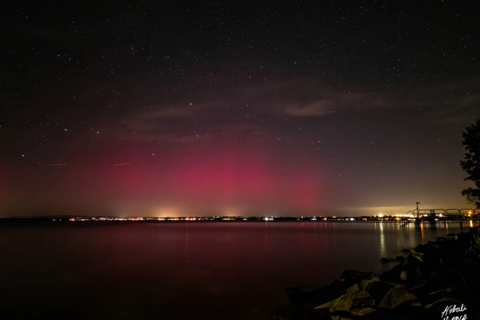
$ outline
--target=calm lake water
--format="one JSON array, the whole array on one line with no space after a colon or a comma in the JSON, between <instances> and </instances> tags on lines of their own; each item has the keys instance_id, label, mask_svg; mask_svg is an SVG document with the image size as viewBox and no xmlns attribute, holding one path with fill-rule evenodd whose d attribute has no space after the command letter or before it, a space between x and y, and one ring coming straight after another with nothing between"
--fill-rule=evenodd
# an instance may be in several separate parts
<instances>
[{"instance_id":1,"label":"calm lake water","mask_svg":"<svg viewBox=\"0 0 480 320\"><path fill-rule=\"evenodd\" d=\"M352 222L326 222L172 223L96 223L57 223L0 225L0 319L26 318L33 319L267 319L275 308L289 303L284 288L291 286L300 286L313 289L328 284L339 277L342 271L347 268L380 273L390 268L380 263L380 258L402 255L402 248L411 248L451 232L469 231L466 225L461 231L458 225L439 224L436 229L415 227L399 228L390 223Z\"/></svg>"}]
</instances>

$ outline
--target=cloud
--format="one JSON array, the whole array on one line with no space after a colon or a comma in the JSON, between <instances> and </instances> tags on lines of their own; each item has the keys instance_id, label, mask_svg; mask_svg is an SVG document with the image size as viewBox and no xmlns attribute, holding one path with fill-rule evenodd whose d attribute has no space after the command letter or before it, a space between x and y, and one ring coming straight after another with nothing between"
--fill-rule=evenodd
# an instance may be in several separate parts
<instances>
[{"instance_id":1,"label":"cloud","mask_svg":"<svg viewBox=\"0 0 480 320\"><path fill-rule=\"evenodd\" d=\"M379 108L388 106L389 102L389 97L384 94L376 93L334 93L328 97L320 100L312 101L303 104L294 102L289 103L284 110L287 115L303 117L304 116L323 116L342 111L351 110L358 108Z\"/></svg>"},{"instance_id":2,"label":"cloud","mask_svg":"<svg viewBox=\"0 0 480 320\"><path fill-rule=\"evenodd\" d=\"M210 138L208 134L191 131L193 126L185 126L185 124L192 123L204 111L218 108L220 101L212 101L200 103L179 102L175 105L160 105L143 108L136 114L127 116L116 124L110 127L107 131L111 132L114 137L122 140L139 141L146 142L150 141L161 142L177 142L206 141Z\"/></svg>"},{"instance_id":3,"label":"cloud","mask_svg":"<svg viewBox=\"0 0 480 320\"><path fill-rule=\"evenodd\" d=\"M186 107L171 107L173 108L168 108L150 111L147 111L143 113L138 114L136 117L138 119L151 119L171 117L188 117L192 116L195 109L191 108L190 109Z\"/></svg>"},{"instance_id":4,"label":"cloud","mask_svg":"<svg viewBox=\"0 0 480 320\"><path fill-rule=\"evenodd\" d=\"M475 78L463 79L460 81L455 81L444 83L438 86L428 88L427 93L419 93L411 98L412 105L420 105L427 110L428 119L428 123L446 125L465 125L480 116L479 110L480 102L480 94L476 85L480 82L480 76ZM425 123L425 119L421 120ZM416 100L414 103L414 97Z\"/></svg>"},{"instance_id":5,"label":"cloud","mask_svg":"<svg viewBox=\"0 0 480 320\"><path fill-rule=\"evenodd\" d=\"M339 92L334 90L330 84L322 80L305 78L301 79L297 78L287 80L283 79L273 80L266 83L256 84L252 84L244 87L239 90L239 95L257 104L261 104L264 111L284 116L305 117L318 117L344 111L369 108L380 108L390 105L393 99L388 93L383 93L356 88Z\"/></svg>"},{"instance_id":6,"label":"cloud","mask_svg":"<svg viewBox=\"0 0 480 320\"><path fill-rule=\"evenodd\" d=\"M436 107L436 108L444 106L450 107L457 106L467 106L465 107L478 106L480 103L480 93L478 93L478 84L480 81L480 77L475 77L473 78L463 79L459 81L455 81L447 82L423 88L412 92L409 96L409 101L414 102L418 105L421 105L425 107Z\"/></svg>"},{"instance_id":7,"label":"cloud","mask_svg":"<svg viewBox=\"0 0 480 320\"><path fill-rule=\"evenodd\" d=\"M480 94L477 94L472 83L479 83L472 80L447 83L409 90L404 92L397 88L382 92L365 87L346 87L341 92L326 81L309 78L280 78L272 80L238 83L213 88L199 87L196 94L187 96L162 96L162 103L156 104L153 100L151 106L138 109L136 114L124 116L124 120L112 126L111 131L122 140L143 141L157 141L186 142L202 140L206 141L214 137L243 136L245 141L256 141L269 140L279 125L279 120L291 117L299 118L320 117L341 113L351 113L368 110L384 110L395 113L408 108L417 108L418 113L427 114L435 109L436 117L418 117L422 122L461 123L465 121L461 113L452 111L451 105L471 106L480 103Z\"/></svg>"},{"instance_id":8,"label":"cloud","mask_svg":"<svg viewBox=\"0 0 480 320\"><path fill-rule=\"evenodd\" d=\"M227 104L224 100L214 99L214 100L201 97L200 102L196 102L180 101L173 105L162 105L150 106L147 108L143 108L140 112L136 114L133 118L140 121L153 121L157 119L168 118L190 118L196 116L203 111L221 108Z\"/></svg>"},{"instance_id":9,"label":"cloud","mask_svg":"<svg viewBox=\"0 0 480 320\"><path fill-rule=\"evenodd\" d=\"M204 135L186 134L173 134L151 133L138 133L129 136L128 140L132 140L142 142L159 142L170 143L174 142L176 143L197 142L205 142L210 141L212 135L208 135L202 134Z\"/></svg>"},{"instance_id":10,"label":"cloud","mask_svg":"<svg viewBox=\"0 0 480 320\"><path fill-rule=\"evenodd\" d=\"M464 80L447 82L433 86L412 88L408 91L401 91L394 87L386 91L369 90L367 87L347 88L342 92L336 91L328 82L309 79L295 79L287 81L278 80L267 84L243 89L249 98L264 101L264 106L278 114L296 117L319 117L342 112L390 107L398 109L421 107L427 109L452 108L452 106L469 107L477 107L480 103L480 95L475 85L480 82L480 77L475 77Z\"/></svg>"}]
</instances>

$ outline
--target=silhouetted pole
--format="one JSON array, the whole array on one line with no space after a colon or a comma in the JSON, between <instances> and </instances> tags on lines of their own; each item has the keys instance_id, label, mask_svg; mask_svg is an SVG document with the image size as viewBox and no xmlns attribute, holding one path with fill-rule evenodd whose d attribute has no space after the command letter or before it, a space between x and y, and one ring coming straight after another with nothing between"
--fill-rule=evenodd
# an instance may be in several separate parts
<instances>
[{"instance_id":1,"label":"silhouetted pole","mask_svg":"<svg viewBox=\"0 0 480 320\"><path fill-rule=\"evenodd\" d=\"M417 212L417 217L415 219L415 224L419 226L421 223L420 215L418 206L420 203L421 202L416 202L417 210L416 208Z\"/></svg>"}]
</instances>

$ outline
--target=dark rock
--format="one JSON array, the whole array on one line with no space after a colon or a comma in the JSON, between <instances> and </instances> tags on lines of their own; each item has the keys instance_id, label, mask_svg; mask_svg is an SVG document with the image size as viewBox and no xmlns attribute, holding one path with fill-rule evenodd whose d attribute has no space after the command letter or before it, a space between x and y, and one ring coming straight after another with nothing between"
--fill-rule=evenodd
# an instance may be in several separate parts
<instances>
[{"instance_id":1,"label":"dark rock","mask_svg":"<svg viewBox=\"0 0 480 320\"><path fill-rule=\"evenodd\" d=\"M400 320L417 320L424 319L425 315L427 314L424 308L423 308L414 302L405 308L403 308L399 307L398 309L402 308L400 309L402 310L395 310L395 312L400 315L395 319Z\"/></svg>"},{"instance_id":2,"label":"dark rock","mask_svg":"<svg viewBox=\"0 0 480 320\"><path fill-rule=\"evenodd\" d=\"M450 291L438 291L432 294L427 295L423 297L422 297L421 301L424 306L429 306L433 305L438 301L457 300L461 301L465 301L465 299L468 299L468 296L463 292L457 288L454 288Z\"/></svg>"},{"instance_id":3,"label":"dark rock","mask_svg":"<svg viewBox=\"0 0 480 320\"><path fill-rule=\"evenodd\" d=\"M382 299L393 286L384 282L373 282L369 288L368 287L368 292L375 302L375 305L378 306L378 305Z\"/></svg>"},{"instance_id":4,"label":"dark rock","mask_svg":"<svg viewBox=\"0 0 480 320\"><path fill-rule=\"evenodd\" d=\"M394 259L381 258L381 262L401 262L379 277L373 273L345 270L340 279L321 289L308 292L293 288L286 289L292 301L297 301L297 310L303 310L298 317L289 317L289 319L305 319L368 320L391 319L397 320L418 319L445 319L440 315L449 307L455 304L458 308L463 304L468 307L463 314L470 319L480 318L480 228L474 228L468 233L450 234L426 245L419 245L406 257L399 256ZM448 315L450 320L455 316L462 316L462 313ZM376 310L367 314L368 310Z\"/></svg>"},{"instance_id":5,"label":"dark rock","mask_svg":"<svg viewBox=\"0 0 480 320\"><path fill-rule=\"evenodd\" d=\"M405 281L407 288L415 286L421 279L430 279L437 273L440 268L441 254L441 250L437 246L426 244L428 245L421 245L412 250L410 255L405 259L400 277L401 280Z\"/></svg>"},{"instance_id":6,"label":"dark rock","mask_svg":"<svg viewBox=\"0 0 480 320\"><path fill-rule=\"evenodd\" d=\"M331 317L340 317L337 319L352 319L354 316L348 311L338 311L331 313Z\"/></svg>"},{"instance_id":7,"label":"dark rock","mask_svg":"<svg viewBox=\"0 0 480 320\"><path fill-rule=\"evenodd\" d=\"M352 287L356 283L349 281L342 281L336 280L329 285L316 290L310 291L307 297L307 302L312 308L319 306L335 299L343 295L346 291Z\"/></svg>"},{"instance_id":8,"label":"dark rock","mask_svg":"<svg viewBox=\"0 0 480 320\"><path fill-rule=\"evenodd\" d=\"M446 270L450 269L455 268L457 267L458 261L459 255L458 257L458 252L453 253L453 254L448 251L451 251L447 249L445 250L444 251L441 260L441 269Z\"/></svg>"},{"instance_id":9,"label":"dark rock","mask_svg":"<svg viewBox=\"0 0 480 320\"><path fill-rule=\"evenodd\" d=\"M423 253L426 255L434 257L441 255L438 247L434 245L420 245L415 248L416 253L417 252Z\"/></svg>"},{"instance_id":10,"label":"dark rock","mask_svg":"<svg viewBox=\"0 0 480 320\"><path fill-rule=\"evenodd\" d=\"M453 242L456 248L462 252L463 253L470 248L470 234L462 233L457 234L458 237L457 240Z\"/></svg>"},{"instance_id":11,"label":"dark rock","mask_svg":"<svg viewBox=\"0 0 480 320\"><path fill-rule=\"evenodd\" d=\"M383 257L382 257L380 261L383 263L396 262L401 262L405 261L405 257L403 256L398 256L392 259L387 258Z\"/></svg>"},{"instance_id":12,"label":"dark rock","mask_svg":"<svg viewBox=\"0 0 480 320\"><path fill-rule=\"evenodd\" d=\"M353 306L357 306L361 307L366 306L375 306L375 300L372 298L363 298L359 299L354 299L353 302Z\"/></svg>"},{"instance_id":13,"label":"dark rock","mask_svg":"<svg viewBox=\"0 0 480 320\"><path fill-rule=\"evenodd\" d=\"M367 280L363 279L365 280L361 280L359 286L359 290L364 290L368 291L368 289L372 284L375 281Z\"/></svg>"},{"instance_id":14,"label":"dark rock","mask_svg":"<svg viewBox=\"0 0 480 320\"><path fill-rule=\"evenodd\" d=\"M357 316L363 316L369 313L374 312L377 310L371 307L363 307L361 308L356 308L351 310L351 314Z\"/></svg>"},{"instance_id":15,"label":"dark rock","mask_svg":"<svg viewBox=\"0 0 480 320\"><path fill-rule=\"evenodd\" d=\"M331 314L328 308L323 308L321 309L315 309L311 311L308 315L308 319L315 320L331 320Z\"/></svg>"},{"instance_id":16,"label":"dark rock","mask_svg":"<svg viewBox=\"0 0 480 320\"><path fill-rule=\"evenodd\" d=\"M354 294L352 298L353 300L353 305L356 306L373 306L375 305L375 301L369 293L365 290L361 290Z\"/></svg>"},{"instance_id":17,"label":"dark rock","mask_svg":"<svg viewBox=\"0 0 480 320\"><path fill-rule=\"evenodd\" d=\"M409 288L406 288L407 290L413 294L418 297L428 294L430 292L434 291L428 281L420 283L420 285ZM434 288L437 289L437 287Z\"/></svg>"},{"instance_id":18,"label":"dark rock","mask_svg":"<svg viewBox=\"0 0 480 320\"><path fill-rule=\"evenodd\" d=\"M383 297L378 306L380 308L386 308L393 309L402 304L408 301L415 300L418 298L413 294L404 289L400 288L392 288L388 290L388 291Z\"/></svg>"},{"instance_id":19,"label":"dark rock","mask_svg":"<svg viewBox=\"0 0 480 320\"><path fill-rule=\"evenodd\" d=\"M425 280L420 280L415 286L411 287L408 287L407 290L411 293L417 296L419 296L427 294L432 291L430 287L429 286L429 282Z\"/></svg>"},{"instance_id":20,"label":"dark rock","mask_svg":"<svg viewBox=\"0 0 480 320\"><path fill-rule=\"evenodd\" d=\"M469 235L470 237L470 245L473 252L477 254L480 254L480 228L471 228L470 231Z\"/></svg>"},{"instance_id":21,"label":"dark rock","mask_svg":"<svg viewBox=\"0 0 480 320\"><path fill-rule=\"evenodd\" d=\"M461 257L458 261L458 271L465 277L469 277L480 272L480 260L478 257L472 256L463 256L465 257Z\"/></svg>"},{"instance_id":22,"label":"dark rock","mask_svg":"<svg viewBox=\"0 0 480 320\"><path fill-rule=\"evenodd\" d=\"M328 308L332 313L338 311L343 311L348 312L354 303L352 298L359 290L358 284L355 284L341 293L341 295L333 299L315 307L317 309Z\"/></svg>"},{"instance_id":23,"label":"dark rock","mask_svg":"<svg viewBox=\"0 0 480 320\"><path fill-rule=\"evenodd\" d=\"M289 298L293 303L298 304L304 305L311 301L312 297L312 296L311 292L304 291L299 289L299 288L294 287L290 287L285 289Z\"/></svg>"},{"instance_id":24,"label":"dark rock","mask_svg":"<svg viewBox=\"0 0 480 320\"><path fill-rule=\"evenodd\" d=\"M473 295L480 295L480 272L478 272L469 277L468 280L469 292Z\"/></svg>"},{"instance_id":25,"label":"dark rock","mask_svg":"<svg viewBox=\"0 0 480 320\"><path fill-rule=\"evenodd\" d=\"M400 281L400 275L402 271L403 267L403 263L400 263L392 268L392 269L383 273L380 277L380 281L385 282L389 282L391 283Z\"/></svg>"},{"instance_id":26,"label":"dark rock","mask_svg":"<svg viewBox=\"0 0 480 320\"><path fill-rule=\"evenodd\" d=\"M352 283L358 283L362 280L380 281L380 279L378 275L372 272L363 272L355 270L350 269L346 269L348 270L343 271L340 277L340 279L344 279L345 281L349 281Z\"/></svg>"},{"instance_id":27,"label":"dark rock","mask_svg":"<svg viewBox=\"0 0 480 320\"><path fill-rule=\"evenodd\" d=\"M428 284L430 291L428 292L430 292L454 286L455 285L455 281L452 277L456 275L457 270L453 268L446 270L442 270L438 273L436 277L429 280Z\"/></svg>"},{"instance_id":28,"label":"dark rock","mask_svg":"<svg viewBox=\"0 0 480 320\"><path fill-rule=\"evenodd\" d=\"M450 241L450 239L446 237L437 237L437 242L443 243L441 242L446 242Z\"/></svg>"},{"instance_id":29,"label":"dark rock","mask_svg":"<svg viewBox=\"0 0 480 320\"><path fill-rule=\"evenodd\" d=\"M369 313L362 316L355 316L354 320L355 319L366 320L378 320L393 319L394 314L391 309L379 308L374 312Z\"/></svg>"}]
</instances>

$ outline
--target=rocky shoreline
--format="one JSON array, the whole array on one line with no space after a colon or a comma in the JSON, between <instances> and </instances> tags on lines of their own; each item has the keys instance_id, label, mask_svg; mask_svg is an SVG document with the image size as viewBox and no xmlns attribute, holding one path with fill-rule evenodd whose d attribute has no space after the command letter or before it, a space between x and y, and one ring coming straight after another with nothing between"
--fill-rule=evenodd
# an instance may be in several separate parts
<instances>
[{"instance_id":1,"label":"rocky shoreline","mask_svg":"<svg viewBox=\"0 0 480 320\"><path fill-rule=\"evenodd\" d=\"M324 287L313 291L303 291L297 288L286 288L293 307L278 312L272 319L279 320L318 320L329 319L336 320L361 319L365 320L382 319L428 319L453 320L480 319L480 228L476 227L466 232L451 234L410 250L407 257L398 257L393 260L382 258L382 262L393 261L399 262L392 269L379 275L371 272L363 272L352 270L344 270L339 279Z\"/></svg>"}]
</instances>

